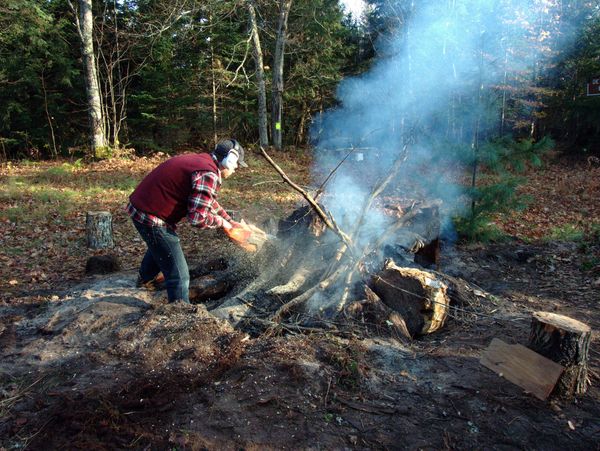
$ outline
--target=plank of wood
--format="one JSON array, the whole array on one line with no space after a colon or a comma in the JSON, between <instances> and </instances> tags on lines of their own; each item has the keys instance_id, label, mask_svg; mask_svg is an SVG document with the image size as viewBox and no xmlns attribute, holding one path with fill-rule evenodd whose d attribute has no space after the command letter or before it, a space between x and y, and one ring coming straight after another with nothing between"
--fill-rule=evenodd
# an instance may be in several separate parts
<instances>
[{"instance_id":1,"label":"plank of wood","mask_svg":"<svg viewBox=\"0 0 600 451\"><path fill-rule=\"evenodd\" d=\"M554 388L563 371L564 367L519 344L510 345L499 339L494 338L489 346L484 352L480 359L481 364L542 400L546 400Z\"/></svg>"}]
</instances>

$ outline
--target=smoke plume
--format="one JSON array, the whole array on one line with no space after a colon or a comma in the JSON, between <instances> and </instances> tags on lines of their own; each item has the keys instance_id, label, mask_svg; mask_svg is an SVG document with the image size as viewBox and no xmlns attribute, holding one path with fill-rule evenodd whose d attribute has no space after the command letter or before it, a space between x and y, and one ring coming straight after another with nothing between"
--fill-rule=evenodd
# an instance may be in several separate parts
<instances>
[{"instance_id":1,"label":"smoke plume","mask_svg":"<svg viewBox=\"0 0 600 451\"><path fill-rule=\"evenodd\" d=\"M337 92L338 106L314 119L311 134L316 150L315 178L320 182L350 149L356 149L328 183L323 201L343 227L350 227L362 202L370 192L374 182L386 174L406 145L409 157L393 187L394 194L415 198L423 197L444 199L447 214L455 214L462 194L457 178L461 173L457 149L473 147L487 138L511 131L501 115L507 96L507 79L516 80L521 73L535 73L538 64L556 44L558 21L553 2L537 0L449 0L442 2L391 1L387 10L396 25L392 33L382 37L376 47L378 58L369 73L342 81ZM373 207L368 228L376 233L387 220Z\"/></svg>"}]
</instances>

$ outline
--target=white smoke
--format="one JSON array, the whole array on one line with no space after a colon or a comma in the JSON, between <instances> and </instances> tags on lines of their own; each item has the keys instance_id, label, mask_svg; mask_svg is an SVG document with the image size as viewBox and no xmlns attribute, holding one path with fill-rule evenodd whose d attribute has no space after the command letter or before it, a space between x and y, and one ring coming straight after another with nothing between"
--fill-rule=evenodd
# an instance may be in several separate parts
<instances>
[{"instance_id":1,"label":"white smoke","mask_svg":"<svg viewBox=\"0 0 600 451\"><path fill-rule=\"evenodd\" d=\"M337 149L362 148L364 162L352 157L342 165L329 183L323 202L346 227L358 213L360 201L368 195L374 182L388 171L407 143L409 159L394 185L397 193L413 194L418 191L427 196L443 198L448 206L457 200L462 193L444 177L456 166L452 158L453 147L471 143L476 132L480 137L499 129L500 119L498 104L501 98L497 87L502 85L507 74L515 74L536 64L546 49L543 42L557 22L552 1L540 0L450 0L442 2L391 2L396 8L399 27L394 35L381 40L376 47L380 58L367 74L344 80L336 91L339 106L314 119L311 135L315 145L316 169L315 176L321 181L325 173L339 162L345 151ZM370 215L372 229L376 230L386 221L375 209Z\"/></svg>"}]
</instances>

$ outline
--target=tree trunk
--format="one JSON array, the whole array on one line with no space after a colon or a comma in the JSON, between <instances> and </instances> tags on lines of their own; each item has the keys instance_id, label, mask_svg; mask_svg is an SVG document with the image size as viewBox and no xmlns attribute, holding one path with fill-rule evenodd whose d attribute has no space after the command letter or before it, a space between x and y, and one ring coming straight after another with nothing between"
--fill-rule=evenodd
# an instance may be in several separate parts
<instances>
[{"instance_id":1,"label":"tree trunk","mask_svg":"<svg viewBox=\"0 0 600 451\"><path fill-rule=\"evenodd\" d=\"M272 95L272 109L271 113L272 117L272 132L273 144L277 150L282 150L282 133L283 89L283 75L284 55L289 13L291 6L292 0L280 0L280 6L278 30L276 41L273 68Z\"/></svg>"},{"instance_id":2,"label":"tree trunk","mask_svg":"<svg viewBox=\"0 0 600 451\"><path fill-rule=\"evenodd\" d=\"M89 211L86 216L86 230L87 246L92 249L96 249L109 248L114 246L112 225L112 216L110 212L102 211L93 212Z\"/></svg>"},{"instance_id":3,"label":"tree trunk","mask_svg":"<svg viewBox=\"0 0 600 451\"><path fill-rule=\"evenodd\" d=\"M217 126L217 122L218 118L217 113L217 93L216 80L215 69L214 48L211 40L210 48L211 56L211 63L212 101L212 111L213 133L213 144L216 145L218 141Z\"/></svg>"},{"instance_id":4,"label":"tree trunk","mask_svg":"<svg viewBox=\"0 0 600 451\"><path fill-rule=\"evenodd\" d=\"M80 19L79 24L80 36L82 43L82 51L85 73L85 80L90 126L92 151L95 157L104 157L107 149L107 143L104 125L104 117L102 109L96 62L93 41L93 27L92 0L79 0L80 10Z\"/></svg>"},{"instance_id":5,"label":"tree trunk","mask_svg":"<svg viewBox=\"0 0 600 451\"><path fill-rule=\"evenodd\" d=\"M564 366L565 370L558 383L554 393L567 398L583 395L586 391L589 384L588 373L588 356L591 333L590 326L568 317L548 312L535 312L532 319L531 330L528 347L540 354Z\"/></svg>"},{"instance_id":6,"label":"tree trunk","mask_svg":"<svg viewBox=\"0 0 600 451\"><path fill-rule=\"evenodd\" d=\"M266 102L266 92L263 56L259 34L255 8L253 0L248 0L248 6L252 39L253 43L253 52L256 68L256 74L258 89L258 120L260 146L265 148L268 147L267 111Z\"/></svg>"},{"instance_id":7,"label":"tree trunk","mask_svg":"<svg viewBox=\"0 0 600 451\"><path fill-rule=\"evenodd\" d=\"M296 141L296 145L300 146L305 143L305 131L307 124L310 119L310 112L306 102L303 102L301 115L297 133Z\"/></svg>"},{"instance_id":8,"label":"tree trunk","mask_svg":"<svg viewBox=\"0 0 600 451\"><path fill-rule=\"evenodd\" d=\"M40 76L41 84L42 89L44 97L44 106L46 115L50 130L52 142L52 157L55 158L59 155L58 154L55 136L52 120L53 119L49 112L46 86L45 81L44 70L43 68Z\"/></svg>"}]
</instances>

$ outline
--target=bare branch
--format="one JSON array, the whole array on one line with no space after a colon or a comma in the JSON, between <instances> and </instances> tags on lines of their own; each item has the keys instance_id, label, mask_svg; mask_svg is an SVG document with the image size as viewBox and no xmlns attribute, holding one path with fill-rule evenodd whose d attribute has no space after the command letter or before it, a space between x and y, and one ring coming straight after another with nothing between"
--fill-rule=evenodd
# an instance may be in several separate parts
<instances>
[{"instance_id":1,"label":"bare branch","mask_svg":"<svg viewBox=\"0 0 600 451\"><path fill-rule=\"evenodd\" d=\"M327 215L309 193L291 180L285 173L271 158L262 147L260 147L261 153L273 168L277 171L285 182L295 190L301 194L323 221L328 228L338 235L346 247L353 250L353 248L351 240L346 233L341 230L330 215Z\"/></svg>"}]
</instances>

